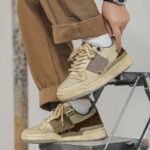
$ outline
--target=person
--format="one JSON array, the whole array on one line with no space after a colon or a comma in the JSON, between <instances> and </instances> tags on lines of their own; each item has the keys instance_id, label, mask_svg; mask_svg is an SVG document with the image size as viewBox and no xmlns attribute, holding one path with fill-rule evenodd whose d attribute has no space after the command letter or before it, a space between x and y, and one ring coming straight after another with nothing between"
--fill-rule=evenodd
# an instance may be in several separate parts
<instances>
[{"instance_id":1,"label":"person","mask_svg":"<svg viewBox=\"0 0 150 150\"><path fill-rule=\"evenodd\" d=\"M107 133L103 123L96 107L92 105L91 100L93 100L92 93L93 92L106 84L131 66L132 60L126 51L122 48L121 37L125 28L129 21L130 17L125 5L125 0L104 0L102 7L102 16L100 13L94 1L92 0L18 0L17 8L21 31L25 48L25 53L30 70L34 81L39 91L40 103L41 108L50 111L50 116L34 127L26 129L22 132L22 140L29 143L49 143L59 141L80 141L99 140L107 137ZM81 44L78 48L74 48L72 41L81 39Z\"/></svg>"}]
</instances>

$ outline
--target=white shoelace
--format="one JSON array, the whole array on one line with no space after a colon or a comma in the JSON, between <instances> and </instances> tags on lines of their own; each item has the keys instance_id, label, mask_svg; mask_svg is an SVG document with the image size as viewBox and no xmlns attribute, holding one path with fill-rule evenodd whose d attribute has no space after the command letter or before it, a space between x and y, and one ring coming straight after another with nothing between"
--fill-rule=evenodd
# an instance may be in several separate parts
<instances>
[{"instance_id":1,"label":"white shoelace","mask_svg":"<svg viewBox=\"0 0 150 150\"><path fill-rule=\"evenodd\" d=\"M85 65L90 60L88 59L92 59L96 56L95 55L94 51L93 51L91 46L89 44L85 44L76 49L72 52L69 58L69 61L73 61L73 62L70 69L69 70L70 72L74 72L81 76L82 76L86 68Z\"/></svg>"},{"instance_id":2,"label":"white shoelace","mask_svg":"<svg viewBox=\"0 0 150 150\"><path fill-rule=\"evenodd\" d=\"M61 118L61 123L63 127L64 125L64 116L65 112L70 112L74 110L70 108L72 107L65 107L64 104L59 104L53 112L54 113L45 119L44 120L39 126L40 129L44 129L46 124L53 120Z\"/></svg>"}]
</instances>

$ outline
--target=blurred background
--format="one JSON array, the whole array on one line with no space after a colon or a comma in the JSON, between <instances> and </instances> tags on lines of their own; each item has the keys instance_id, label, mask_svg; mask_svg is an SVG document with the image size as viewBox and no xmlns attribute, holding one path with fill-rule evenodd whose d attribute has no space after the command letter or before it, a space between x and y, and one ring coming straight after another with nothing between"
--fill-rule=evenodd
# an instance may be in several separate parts
<instances>
[{"instance_id":1,"label":"blurred background","mask_svg":"<svg viewBox=\"0 0 150 150\"><path fill-rule=\"evenodd\" d=\"M15 14L13 14L13 5L15 5L15 0L0 0L0 149L11 150L23 150L20 148L15 148L15 121L14 116L19 114L19 112L23 113L22 110L26 112L28 107L29 125L31 127L38 123L50 113L44 111L39 108L38 91L33 81L29 70L27 69L28 78L24 77L24 83L17 82L25 92L22 93L24 100L20 103L25 106L18 112L16 110L18 106L16 98L20 97L16 95L17 91L20 92L15 86L14 84L18 75L14 73L15 65L14 59L16 58L18 54L15 47L13 46L13 28L16 32L17 27L17 23L13 22L16 18ZM146 0L140 1L142 0L128 0L127 6L131 15L131 21L128 26L123 36L123 45L133 58L134 64L129 71L139 71L150 72L150 17L150 1ZM150 104L146 96L142 87L137 87L135 92L123 118L115 135L122 137L139 138L141 135L147 121L150 116ZM127 96L130 90L130 87L116 87L110 86L106 87L100 99L97 104L98 109L108 132L109 134L111 130ZM38 145L29 145L29 150L38 150ZM101 0L95 0L101 12ZM26 75L26 66L23 61L23 74ZM78 46L80 41L74 41L75 46ZM27 117L25 113L19 117ZM19 40L21 37L14 37L14 38ZM25 84L27 79L28 84L29 85ZM28 98L29 103L26 103Z\"/></svg>"}]
</instances>

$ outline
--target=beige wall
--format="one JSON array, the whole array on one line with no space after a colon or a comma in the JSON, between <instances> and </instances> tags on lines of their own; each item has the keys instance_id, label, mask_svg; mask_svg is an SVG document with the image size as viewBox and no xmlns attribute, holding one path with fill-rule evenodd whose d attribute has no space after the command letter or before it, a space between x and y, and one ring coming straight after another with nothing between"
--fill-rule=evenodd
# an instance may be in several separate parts
<instances>
[{"instance_id":1,"label":"beige wall","mask_svg":"<svg viewBox=\"0 0 150 150\"><path fill-rule=\"evenodd\" d=\"M12 0L0 0L0 11L1 9L0 18L0 92L0 142L0 149L13 150L13 107L12 76L12 43L11 38L12 34L11 29L11 9L10 5ZM149 45L150 39L149 34L150 36L150 1L132 0L130 1L128 0L128 7L130 11L131 15L131 21L126 30L123 37L123 45L133 57L134 61L134 64L130 70L131 71L150 71L150 67L149 66L150 62L149 58L150 54ZM142 88L137 88L130 104L126 112L116 133L117 136L134 137L139 137L147 120L150 113L150 104L148 101ZM109 133L111 129L129 92L129 87L107 87L97 105L106 127ZM29 78L29 101L30 99L29 108L29 114L30 118L29 123L31 127L36 124L49 113L43 111L39 109L38 105L38 95L36 87L32 80L31 75ZM38 150L38 145L30 145L30 150ZM100 6L101 0L96 0L97 4ZM79 44L78 41L74 41L76 46Z\"/></svg>"}]
</instances>

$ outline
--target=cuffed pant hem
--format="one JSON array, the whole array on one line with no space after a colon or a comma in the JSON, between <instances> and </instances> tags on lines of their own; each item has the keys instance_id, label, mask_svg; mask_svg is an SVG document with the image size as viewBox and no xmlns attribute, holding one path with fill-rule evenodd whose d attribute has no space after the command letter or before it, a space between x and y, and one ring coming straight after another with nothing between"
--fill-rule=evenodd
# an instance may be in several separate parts
<instances>
[{"instance_id":1,"label":"cuffed pant hem","mask_svg":"<svg viewBox=\"0 0 150 150\"><path fill-rule=\"evenodd\" d=\"M106 33L107 32L105 27L103 19L101 15L98 15L98 16L76 23L67 24L55 25L52 26L53 30L54 42L58 44L78 39L82 39L86 38L95 37Z\"/></svg>"},{"instance_id":2,"label":"cuffed pant hem","mask_svg":"<svg viewBox=\"0 0 150 150\"><path fill-rule=\"evenodd\" d=\"M57 89L59 85L54 85L56 86L51 86L47 88L42 89L39 93L40 101L40 106L41 108L46 110L50 110L56 107L57 104L61 102L58 101L58 99L56 95Z\"/></svg>"}]
</instances>

